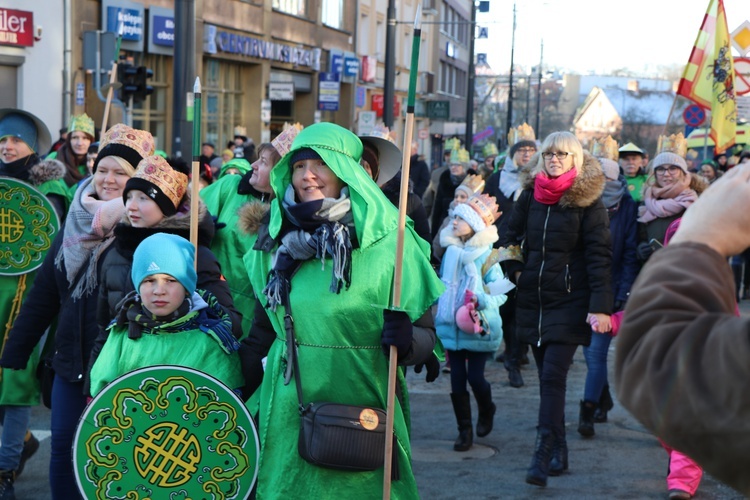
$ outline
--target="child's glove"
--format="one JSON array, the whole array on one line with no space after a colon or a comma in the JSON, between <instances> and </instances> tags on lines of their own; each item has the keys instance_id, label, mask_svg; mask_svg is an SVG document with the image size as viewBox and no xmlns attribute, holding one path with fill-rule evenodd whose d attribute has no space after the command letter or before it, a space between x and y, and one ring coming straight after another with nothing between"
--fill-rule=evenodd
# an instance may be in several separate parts
<instances>
[{"instance_id":1,"label":"child's glove","mask_svg":"<svg viewBox=\"0 0 750 500\"><path fill-rule=\"evenodd\" d=\"M407 356L411 348L413 333L413 329L412 324L407 314L401 311L383 310L384 323L381 340L384 353L389 356L389 347L392 345L397 348L399 358L403 358Z\"/></svg>"}]
</instances>

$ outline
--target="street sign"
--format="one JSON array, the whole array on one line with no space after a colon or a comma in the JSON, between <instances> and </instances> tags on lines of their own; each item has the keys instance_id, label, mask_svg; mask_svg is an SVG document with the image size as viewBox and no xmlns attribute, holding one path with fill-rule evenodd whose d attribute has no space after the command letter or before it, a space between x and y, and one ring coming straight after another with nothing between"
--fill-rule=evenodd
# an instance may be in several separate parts
<instances>
[{"instance_id":1,"label":"street sign","mask_svg":"<svg viewBox=\"0 0 750 500\"><path fill-rule=\"evenodd\" d=\"M97 68L97 40L99 43L99 68L108 71L112 68L112 64L116 56L115 49L116 36L114 32L86 31L83 34L83 61L84 69L95 71Z\"/></svg>"},{"instance_id":2,"label":"street sign","mask_svg":"<svg viewBox=\"0 0 750 500\"><path fill-rule=\"evenodd\" d=\"M422 140L427 139L429 136L429 129L419 129L418 134L418 138Z\"/></svg>"},{"instance_id":3,"label":"street sign","mask_svg":"<svg viewBox=\"0 0 750 500\"><path fill-rule=\"evenodd\" d=\"M319 77L318 110L329 111L338 111L339 107L340 85L339 74L330 72L328 73L320 72Z\"/></svg>"},{"instance_id":4,"label":"street sign","mask_svg":"<svg viewBox=\"0 0 750 500\"><path fill-rule=\"evenodd\" d=\"M740 57L734 57L735 78L735 91L737 95L744 95L750 93L750 58Z\"/></svg>"},{"instance_id":5,"label":"street sign","mask_svg":"<svg viewBox=\"0 0 750 500\"><path fill-rule=\"evenodd\" d=\"M704 123L705 119L706 119L705 110L701 107L695 104L689 106L684 110L683 115L684 120L686 124L692 127L697 127Z\"/></svg>"}]
</instances>

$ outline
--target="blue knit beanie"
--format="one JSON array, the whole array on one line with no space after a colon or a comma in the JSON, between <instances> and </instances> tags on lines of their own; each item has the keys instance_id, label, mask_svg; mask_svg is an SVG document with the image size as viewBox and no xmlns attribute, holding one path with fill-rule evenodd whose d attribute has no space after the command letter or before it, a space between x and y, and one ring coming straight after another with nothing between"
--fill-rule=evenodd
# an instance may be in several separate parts
<instances>
[{"instance_id":1,"label":"blue knit beanie","mask_svg":"<svg viewBox=\"0 0 750 500\"><path fill-rule=\"evenodd\" d=\"M196 290L197 276L194 265L195 251L194 246L186 239L176 235L164 233L158 233L144 239L138 246L134 252L131 273L131 278L137 291L146 277L156 274L166 274L172 276L180 282L190 295Z\"/></svg>"},{"instance_id":2,"label":"blue knit beanie","mask_svg":"<svg viewBox=\"0 0 750 500\"><path fill-rule=\"evenodd\" d=\"M31 118L20 113L9 113L0 120L0 139L10 136L18 138L28 145L31 150L37 152L39 145L37 141L38 136L36 126Z\"/></svg>"},{"instance_id":3,"label":"blue knit beanie","mask_svg":"<svg viewBox=\"0 0 750 500\"><path fill-rule=\"evenodd\" d=\"M313 159L322 160L321 156L317 152L310 148L303 148L294 152L289 163L290 167L293 167L296 162L309 159Z\"/></svg>"}]
</instances>

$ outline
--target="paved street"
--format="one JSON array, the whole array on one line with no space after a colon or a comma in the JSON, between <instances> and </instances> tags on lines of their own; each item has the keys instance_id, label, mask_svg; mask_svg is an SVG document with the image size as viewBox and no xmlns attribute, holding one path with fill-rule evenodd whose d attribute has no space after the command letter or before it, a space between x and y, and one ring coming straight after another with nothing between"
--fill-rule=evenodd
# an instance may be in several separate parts
<instances>
[{"instance_id":1,"label":"paved street","mask_svg":"<svg viewBox=\"0 0 750 500\"><path fill-rule=\"evenodd\" d=\"M596 424L596 437L584 440L577 432L578 402L582 396L585 373L585 365L580 348L570 373L566 414L570 452L570 470L562 476L549 479L548 487L544 489L525 484L524 479L534 446L538 393L535 372L529 364L522 372L527 386L516 390L508 385L506 373L501 363L488 362L487 375L493 386L493 396L498 408L494 430L488 437L476 439L474 447L469 452L457 453L451 449L457 432L449 396L449 375L443 373L435 383L426 384L423 379L410 372L409 381L412 402L414 467L422 499L475 498L479 499L530 498L578 499L587 498L667 498L665 478L667 467L667 457L657 440L617 403L606 424ZM18 500L45 500L51 498L47 482L47 467L49 456L49 438L43 440L39 453L29 462L23 475L16 483ZM738 493L705 475L695 498L699 500L742 498ZM33 429L49 430L49 415L46 409L38 408L34 413Z\"/></svg>"}]
</instances>

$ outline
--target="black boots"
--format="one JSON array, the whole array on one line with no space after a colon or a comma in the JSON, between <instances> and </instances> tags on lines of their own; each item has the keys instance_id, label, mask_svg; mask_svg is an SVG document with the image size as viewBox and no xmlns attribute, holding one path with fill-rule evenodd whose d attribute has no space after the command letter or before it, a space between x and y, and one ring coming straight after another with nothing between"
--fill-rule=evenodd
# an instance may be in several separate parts
<instances>
[{"instance_id":1,"label":"black boots","mask_svg":"<svg viewBox=\"0 0 750 500\"><path fill-rule=\"evenodd\" d=\"M568 450L564 427L563 428L563 434L559 436L556 436L553 447L552 456L549 467L549 476L558 476L568 469Z\"/></svg>"},{"instance_id":2,"label":"black boots","mask_svg":"<svg viewBox=\"0 0 750 500\"><path fill-rule=\"evenodd\" d=\"M467 391L462 393L451 393L451 399L458 426L459 434L454 444L454 450L462 452L471 449L473 442L473 430L471 413L470 396Z\"/></svg>"},{"instance_id":3,"label":"black boots","mask_svg":"<svg viewBox=\"0 0 750 500\"><path fill-rule=\"evenodd\" d=\"M607 422L607 416L608 412L612 409L614 405L608 385L605 385L602 391L597 408L594 414L593 419L594 423L603 423Z\"/></svg>"},{"instance_id":4,"label":"black boots","mask_svg":"<svg viewBox=\"0 0 750 500\"><path fill-rule=\"evenodd\" d=\"M15 473L11 470L4 470L0 469L0 500L16 500L14 489Z\"/></svg>"},{"instance_id":5,"label":"black boots","mask_svg":"<svg viewBox=\"0 0 750 500\"><path fill-rule=\"evenodd\" d=\"M475 391L474 393L478 407L478 419L476 429L476 433L478 437L483 437L489 434L493 430L494 417L496 410L496 406L492 400L491 388L488 383L484 392L479 393Z\"/></svg>"},{"instance_id":6,"label":"black boots","mask_svg":"<svg viewBox=\"0 0 750 500\"><path fill-rule=\"evenodd\" d=\"M580 401L580 409L578 431L583 437L591 437L595 435L594 425L594 421L593 419L597 404L589 401Z\"/></svg>"},{"instance_id":7,"label":"black boots","mask_svg":"<svg viewBox=\"0 0 750 500\"><path fill-rule=\"evenodd\" d=\"M555 440L555 436L549 428L539 427L538 429L534 455L526 476L526 482L530 484L541 486L546 486L548 477L551 457Z\"/></svg>"}]
</instances>

